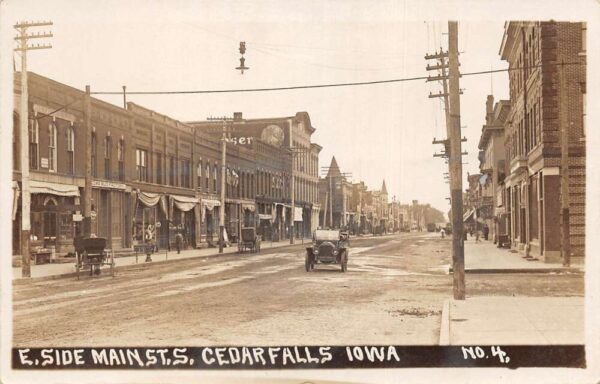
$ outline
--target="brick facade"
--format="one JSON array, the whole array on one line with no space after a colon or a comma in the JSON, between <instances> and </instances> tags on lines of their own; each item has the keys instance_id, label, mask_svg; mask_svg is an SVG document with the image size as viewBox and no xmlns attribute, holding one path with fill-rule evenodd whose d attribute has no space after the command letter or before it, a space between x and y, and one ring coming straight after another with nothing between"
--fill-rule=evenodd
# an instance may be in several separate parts
<instances>
[{"instance_id":1,"label":"brick facade","mask_svg":"<svg viewBox=\"0 0 600 384\"><path fill-rule=\"evenodd\" d=\"M566 129L568 133L569 170L570 236L572 255L584 256L585 152L584 111L585 89L585 67L584 24L559 22L510 22L505 25L505 31L500 51L501 58L509 63L509 69L511 111L505 125L505 144L508 172L505 191L508 213L507 231L513 246L530 251L533 256L538 255L549 261L560 260L561 208L561 152L564 148L561 138L562 129Z\"/></svg>"}]
</instances>

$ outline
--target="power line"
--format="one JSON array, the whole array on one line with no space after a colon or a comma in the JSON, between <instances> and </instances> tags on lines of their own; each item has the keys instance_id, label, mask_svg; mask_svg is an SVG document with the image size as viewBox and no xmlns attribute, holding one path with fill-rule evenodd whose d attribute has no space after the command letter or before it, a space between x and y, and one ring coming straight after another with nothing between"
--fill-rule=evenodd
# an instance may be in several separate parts
<instances>
[{"instance_id":1,"label":"power line","mask_svg":"<svg viewBox=\"0 0 600 384\"><path fill-rule=\"evenodd\" d=\"M412 77L360 82L337 83L293 86L262 88L235 89L213 90L199 90L177 91L130 91L126 93L129 95L157 95L180 94L199 94L222 93L264 92L271 91L277 91L320 88L326 88L356 86L384 84L391 83L396 83L420 80L428 80L427 76ZM541 64L538 65L481 71L462 73L461 77L514 71L526 69L541 68ZM98 91L90 93L97 95L122 95L123 91ZM564 65L585 65L579 62L572 62L570 63L564 63ZM546 65L563 65L561 64L543 64Z\"/></svg>"}]
</instances>

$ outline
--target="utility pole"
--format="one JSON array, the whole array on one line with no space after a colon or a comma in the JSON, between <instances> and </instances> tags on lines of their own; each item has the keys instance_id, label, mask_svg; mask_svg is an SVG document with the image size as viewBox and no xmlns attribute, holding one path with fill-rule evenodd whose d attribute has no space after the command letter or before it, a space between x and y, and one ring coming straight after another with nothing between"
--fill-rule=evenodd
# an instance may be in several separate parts
<instances>
[{"instance_id":1,"label":"utility pole","mask_svg":"<svg viewBox=\"0 0 600 384\"><path fill-rule=\"evenodd\" d=\"M330 217L329 224L330 222L330 227L332 230L334 226L333 223L333 208L332 204L334 195L333 196L332 182L332 178L334 177L330 177L329 180L329 186L330 192L329 192L331 197L329 202L330 206L330 210L329 215L330 213Z\"/></svg>"},{"instance_id":2,"label":"utility pole","mask_svg":"<svg viewBox=\"0 0 600 384\"><path fill-rule=\"evenodd\" d=\"M561 138L561 165L560 169L561 177L561 205L562 227L562 246L563 266L567 267L570 266L570 215L569 160L569 123L568 104L565 97L567 88L566 87L564 65L564 61L562 61L560 67L560 79L559 100L560 106L559 110L560 116Z\"/></svg>"},{"instance_id":3,"label":"utility pole","mask_svg":"<svg viewBox=\"0 0 600 384\"><path fill-rule=\"evenodd\" d=\"M226 160L227 136L228 132L226 118L223 118L223 130L221 142L221 180L220 200L221 206L219 212L219 253L223 253L224 243L224 236L225 228L224 230L225 212L225 201L226 179Z\"/></svg>"},{"instance_id":4,"label":"utility pole","mask_svg":"<svg viewBox=\"0 0 600 384\"><path fill-rule=\"evenodd\" d=\"M451 122L452 121L449 138L449 145L450 149L449 158L452 216L452 224L453 268L453 286L454 298L458 300L465 300L465 294L464 247L463 237L462 176L462 163L460 111L460 99L458 49L458 27L456 21L448 21L449 45L448 44L449 65L449 94L450 98L449 102Z\"/></svg>"},{"instance_id":5,"label":"utility pole","mask_svg":"<svg viewBox=\"0 0 600 384\"><path fill-rule=\"evenodd\" d=\"M49 44L44 44L28 45L29 39L53 37L52 33L45 33L27 34L28 28L44 26L52 26L53 22L21 22L14 25L14 28L18 31L19 35L15 37L19 44L15 51L21 52L21 86L20 109L20 146L21 152L20 157L21 179L21 211L22 215L21 224L21 248L22 270L22 277L31 277L30 262L30 233L31 229L30 206L29 144L29 121L28 98L27 54L27 50L44 49L48 49L53 47Z\"/></svg>"},{"instance_id":6,"label":"utility pole","mask_svg":"<svg viewBox=\"0 0 600 384\"><path fill-rule=\"evenodd\" d=\"M91 205L92 195L92 165L91 161L92 139L91 112L91 95L90 86L86 84L85 89L83 108L85 140L86 141L85 150L85 184L83 200L83 210L82 231L84 237L89 237L91 234L91 211L92 203Z\"/></svg>"}]
</instances>

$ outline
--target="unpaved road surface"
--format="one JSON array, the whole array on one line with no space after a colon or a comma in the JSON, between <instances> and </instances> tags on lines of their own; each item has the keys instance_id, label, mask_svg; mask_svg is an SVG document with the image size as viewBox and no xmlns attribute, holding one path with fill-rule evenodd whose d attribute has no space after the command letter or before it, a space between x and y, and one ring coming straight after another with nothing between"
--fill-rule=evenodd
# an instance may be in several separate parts
<instances>
[{"instance_id":1,"label":"unpaved road surface","mask_svg":"<svg viewBox=\"0 0 600 384\"><path fill-rule=\"evenodd\" d=\"M338 266L319 266L308 274L304 269L304 248L300 245L249 254L191 259L164 264L142 265L121 271L114 277L84 278L80 281L70 278L13 284L13 338L15 347L105 346L308 345L391 344L402 345L434 345L438 343L442 303L452 296L452 276L447 274L450 257L450 240L426 233L403 234L371 238L352 238L348 273L341 273ZM583 295L583 275L498 274L494 275L467 275L467 295L493 295L556 296Z\"/></svg>"}]
</instances>

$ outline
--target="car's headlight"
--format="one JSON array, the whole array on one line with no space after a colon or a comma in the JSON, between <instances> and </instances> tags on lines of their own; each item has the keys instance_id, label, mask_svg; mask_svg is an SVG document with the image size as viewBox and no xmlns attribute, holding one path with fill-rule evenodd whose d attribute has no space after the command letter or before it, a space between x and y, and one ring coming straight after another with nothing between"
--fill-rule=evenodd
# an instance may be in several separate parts
<instances>
[{"instance_id":1,"label":"car's headlight","mask_svg":"<svg viewBox=\"0 0 600 384\"><path fill-rule=\"evenodd\" d=\"M318 254L318 250L316 247L313 251L314 254Z\"/></svg>"},{"instance_id":2,"label":"car's headlight","mask_svg":"<svg viewBox=\"0 0 600 384\"><path fill-rule=\"evenodd\" d=\"M333 253L335 255L339 252L336 250L334 250Z\"/></svg>"}]
</instances>

